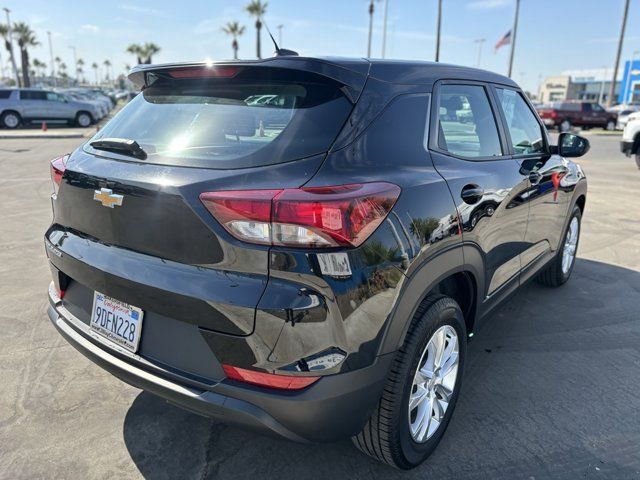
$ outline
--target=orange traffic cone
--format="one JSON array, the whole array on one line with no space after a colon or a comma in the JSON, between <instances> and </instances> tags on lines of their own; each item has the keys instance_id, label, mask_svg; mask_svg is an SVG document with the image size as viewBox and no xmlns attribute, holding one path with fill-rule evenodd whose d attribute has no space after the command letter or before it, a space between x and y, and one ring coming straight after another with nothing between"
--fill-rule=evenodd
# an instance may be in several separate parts
<instances>
[{"instance_id":1,"label":"orange traffic cone","mask_svg":"<svg viewBox=\"0 0 640 480\"><path fill-rule=\"evenodd\" d=\"M42 122L42 123L41 127L42 131L46 132L47 130L47 126L46 122Z\"/></svg>"}]
</instances>

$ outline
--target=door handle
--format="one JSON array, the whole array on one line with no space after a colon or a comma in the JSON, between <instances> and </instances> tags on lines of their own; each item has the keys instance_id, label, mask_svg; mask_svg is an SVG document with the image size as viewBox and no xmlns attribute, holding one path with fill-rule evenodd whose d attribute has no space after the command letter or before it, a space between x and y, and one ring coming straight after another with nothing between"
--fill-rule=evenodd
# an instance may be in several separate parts
<instances>
[{"instance_id":1,"label":"door handle","mask_svg":"<svg viewBox=\"0 0 640 480\"><path fill-rule=\"evenodd\" d=\"M531 172L530 172L528 177L531 184L534 185L538 185L542 178L542 175L537 171L533 171Z\"/></svg>"},{"instance_id":2,"label":"door handle","mask_svg":"<svg viewBox=\"0 0 640 480\"><path fill-rule=\"evenodd\" d=\"M484 194L484 190L477 185L473 184L469 184L464 187L461 192L461 197L464 202L468 204L475 204L481 199Z\"/></svg>"}]
</instances>

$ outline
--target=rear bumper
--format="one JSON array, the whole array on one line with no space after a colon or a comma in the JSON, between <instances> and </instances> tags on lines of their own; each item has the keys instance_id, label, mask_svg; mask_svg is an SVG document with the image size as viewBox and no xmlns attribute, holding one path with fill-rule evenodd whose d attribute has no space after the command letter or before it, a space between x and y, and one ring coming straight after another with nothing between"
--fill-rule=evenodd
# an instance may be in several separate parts
<instances>
[{"instance_id":1,"label":"rear bumper","mask_svg":"<svg viewBox=\"0 0 640 480\"><path fill-rule=\"evenodd\" d=\"M294 392L282 392L237 384L226 380L207 384L195 382L145 362L134 355L112 349L108 344L88 332L88 326L76 318L56 299L50 289L48 314L51 321L62 336L82 354L102 368L129 384L157 395L178 406L225 423L274 435L298 442L309 443L334 441L354 435L360 431L376 404L382 392L393 354L382 355L369 367L346 373L326 376L305 390Z\"/></svg>"}]
</instances>

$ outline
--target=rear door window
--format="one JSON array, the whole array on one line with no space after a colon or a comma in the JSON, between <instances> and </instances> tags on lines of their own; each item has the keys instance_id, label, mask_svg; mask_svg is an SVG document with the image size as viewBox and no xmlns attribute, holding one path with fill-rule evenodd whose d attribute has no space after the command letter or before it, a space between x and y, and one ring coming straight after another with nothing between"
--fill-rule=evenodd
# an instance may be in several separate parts
<instances>
[{"instance_id":1,"label":"rear door window","mask_svg":"<svg viewBox=\"0 0 640 480\"><path fill-rule=\"evenodd\" d=\"M0 99L7 99L9 98L11 94L11 90L0 90Z\"/></svg>"},{"instance_id":2,"label":"rear door window","mask_svg":"<svg viewBox=\"0 0 640 480\"><path fill-rule=\"evenodd\" d=\"M439 148L454 155L468 158L479 157L494 157L503 155L496 122L485 88L478 85L458 85L444 84L439 88L438 117L439 121L438 144Z\"/></svg>"},{"instance_id":3,"label":"rear door window","mask_svg":"<svg viewBox=\"0 0 640 480\"><path fill-rule=\"evenodd\" d=\"M43 91L30 91L26 90L28 91L22 91L20 92L20 96L22 100L46 100L47 98L47 92Z\"/></svg>"},{"instance_id":4,"label":"rear door window","mask_svg":"<svg viewBox=\"0 0 640 480\"><path fill-rule=\"evenodd\" d=\"M148 153L147 163L157 163L218 168L241 168L285 162L326 152L341 129L352 109L352 104L344 93L342 84L317 74L286 69L238 67L238 72L231 78L206 78L181 73L175 78L171 72L148 74L148 86L106 125L91 141L109 137L133 139ZM102 151L99 155L111 155Z\"/></svg>"},{"instance_id":5,"label":"rear door window","mask_svg":"<svg viewBox=\"0 0 640 480\"><path fill-rule=\"evenodd\" d=\"M510 136L515 155L542 153L546 151L546 147L543 138L543 132L540 124L526 102L522 97L522 94L513 90L500 88L496 88L498 99L507 124L508 132Z\"/></svg>"}]
</instances>

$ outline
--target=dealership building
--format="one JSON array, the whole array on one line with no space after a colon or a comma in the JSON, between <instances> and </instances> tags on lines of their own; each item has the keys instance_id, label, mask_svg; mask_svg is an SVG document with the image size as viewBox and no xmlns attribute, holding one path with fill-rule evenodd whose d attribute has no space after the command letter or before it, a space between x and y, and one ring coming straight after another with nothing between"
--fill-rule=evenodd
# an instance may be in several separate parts
<instances>
[{"instance_id":1,"label":"dealership building","mask_svg":"<svg viewBox=\"0 0 640 480\"><path fill-rule=\"evenodd\" d=\"M545 103L567 100L583 100L607 103L609 94L613 69L609 68L573 70L563 71L560 75L548 77L542 81L539 87L538 96L540 102ZM618 70L615 93L615 103L640 103L640 59L633 62L629 61L625 62L624 67Z\"/></svg>"}]
</instances>

